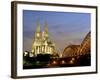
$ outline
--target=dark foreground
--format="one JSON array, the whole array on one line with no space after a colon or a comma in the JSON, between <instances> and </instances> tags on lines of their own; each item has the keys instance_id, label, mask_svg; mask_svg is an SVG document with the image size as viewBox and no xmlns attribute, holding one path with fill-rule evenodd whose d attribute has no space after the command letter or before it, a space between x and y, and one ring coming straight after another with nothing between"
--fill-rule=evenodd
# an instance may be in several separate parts
<instances>
[{"instance_id":1,"label":"dark foreground","mask_svg":"<svg viewBox=\"0 0 100 80\"><path fill-rule=\"evenodd\" d=\"M55 68L60 67L69 67L84 66L90 66L91 64L91 58L90 54L78 56L70 57L61 58L57 57L52 57L52 56L47 54L43 55L44 54L39 54L38 56L34 57L29 57L27 56L22 58L24 58L23 65L23 69L29 69L44 68L52 68L57 67Z\"/></svg>"}]
</instances>

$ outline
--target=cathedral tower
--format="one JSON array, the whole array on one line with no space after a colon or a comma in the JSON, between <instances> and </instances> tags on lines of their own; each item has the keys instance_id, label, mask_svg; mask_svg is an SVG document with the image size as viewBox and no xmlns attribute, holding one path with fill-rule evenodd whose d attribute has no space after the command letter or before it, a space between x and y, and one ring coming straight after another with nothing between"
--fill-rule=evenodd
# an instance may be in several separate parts
<instances>
[{"instance_id":1,"label":"cathedral tower","mask_svg":"<svg viewBox=\"0 0 100 80\"><path fill-rule=\"evenodd\" d=\"M32 45L32 53L36 55L39 54L52 54L53 55L55 51L56 53L55 48L55 44L54 43L50 41L48 31L48 26L46 22L45 21L44 28L43 32L40 31L40 25L39 20L36 26L35 38Z\"/></svg>"},{"instance_id":2,"label":"cathedral tower","mask_svg":"<svg viewBox=\"0 0 100 80\"><path fill-rule=\"evenodd\" d=\"M32 53L37 53L37 54L41 53L41 36L40 25L39 20L36 26L36 29L35 36L32 46Z\"/></svg>"},{"instance_id":3,"label":"cathedral tower","mask_svg":"<svg viewBox=\"0 0 100 80\"><path fill-rule=\"evenodd\" d=\"M46 22L45 21L44 30L42 33L42 38L43 40L47 40L49 36L47 35L49 35L48 32L48 26Z\"/></svg>"},{"instance_id":4,"label":"cathedral tower","mask_svg":"<svg viewBox=\"0 0 100 80\"><path fill-rule=\"evenodd\" d=\"M36 26L35 38L35 39L39 39L41 36L40 25L39 20Z\"/></svg>"}]
</instances>

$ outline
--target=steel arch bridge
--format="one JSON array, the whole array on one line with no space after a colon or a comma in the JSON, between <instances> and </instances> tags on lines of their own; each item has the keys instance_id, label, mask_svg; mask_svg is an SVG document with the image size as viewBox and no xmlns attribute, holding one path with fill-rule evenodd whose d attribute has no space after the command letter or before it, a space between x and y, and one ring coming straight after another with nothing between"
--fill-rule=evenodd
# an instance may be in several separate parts
<instances>
[{"instance_id":1,"label":"steel arch bridge","mask_svg":"<svg viewBox=\"0 0 100 80\"><path fill-rule=\"evenodd\" d=\"M80 45L70 45L65 48L62 54L62 57L69 57L81 55L90 54L91 48L91 32L89 32L85 37Z\"/></svg>"}]
</instances>

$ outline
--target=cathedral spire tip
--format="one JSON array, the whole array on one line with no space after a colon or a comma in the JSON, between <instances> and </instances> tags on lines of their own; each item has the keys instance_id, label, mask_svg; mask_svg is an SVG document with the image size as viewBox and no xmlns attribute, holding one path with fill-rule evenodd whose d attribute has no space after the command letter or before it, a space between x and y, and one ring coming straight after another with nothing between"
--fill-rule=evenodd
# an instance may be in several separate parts
<instances>
[{"instance_id":1,"label":"cathedral spire tip","mask_svg":"<svg viewBox=\"0 0 100 80\"><path fill-rule=\"evenodd\" d=\"M40 20L38 18L36 28L36 32L40 32Z\"/></svg>"}]
</instances>

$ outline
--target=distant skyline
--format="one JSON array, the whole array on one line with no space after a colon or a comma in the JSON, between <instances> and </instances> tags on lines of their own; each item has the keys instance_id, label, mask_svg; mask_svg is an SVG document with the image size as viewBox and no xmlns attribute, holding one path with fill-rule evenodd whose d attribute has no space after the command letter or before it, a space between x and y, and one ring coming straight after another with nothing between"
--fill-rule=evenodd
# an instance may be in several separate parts
<instances>
[{"instance_id":1,"label":"distant skyline","mask_svg":"<svg viewBox=\"0 0 100 80\"><path fill-rule=\"evenodd\" d=\"M59 12L43 11L37 11L27 10L23 10L23 49L24 51L28 50L26 51L31 51L32 47L32 43L34 39L34 35L36 28L37 21L39 20L40 24L41 31L43 31L44 25L46 21L48 25L49 34L49 38L55 43L57 50L61 53L64 49L66 47L71 44L79 45L82 41L86 35L91 29L90 26L91 26L90 23L91 17L90 13L83 13L67 12Z\"/></svg>"}]
</instances>

